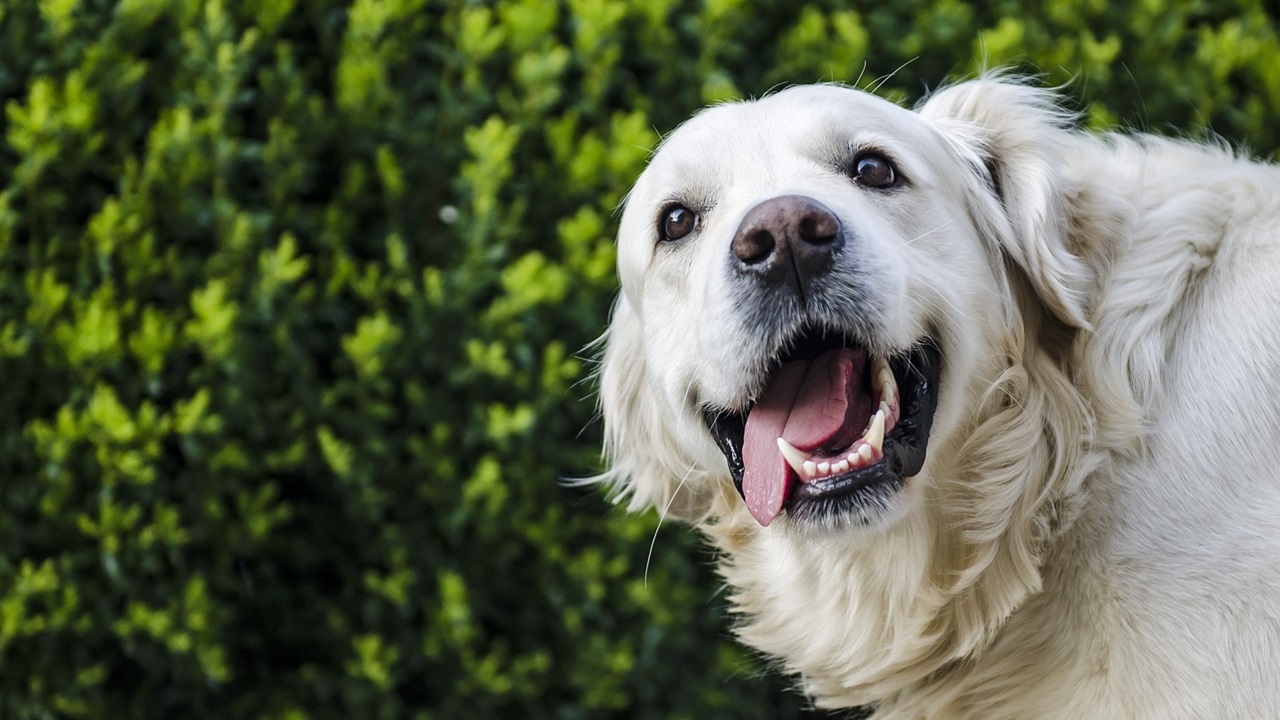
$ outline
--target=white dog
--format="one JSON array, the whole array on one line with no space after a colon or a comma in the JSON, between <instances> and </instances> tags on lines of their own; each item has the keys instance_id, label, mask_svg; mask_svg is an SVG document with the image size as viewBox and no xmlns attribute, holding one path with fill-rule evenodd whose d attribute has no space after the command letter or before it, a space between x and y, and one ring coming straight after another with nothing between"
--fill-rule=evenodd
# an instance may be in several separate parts
<instances>
[{"instance_id":1,"label":"white dog","mask_svg":"<svg viewBox=\"0 0 1280 720\"><path fill-rule=\"evenodd\" d=\"M666 139L628 197L617 250L622 289L608 334L601 383L610 479L636 509L650 506L697 523L719 549L746 643L778 659L821 707L875 706L877 719L1280 719L1280 170L1239 158L1223 148L1137 135L1095 135L1073 130L1052 94L1009 79L985 78L940 90L914 112L849 88L814 85L702 111Z\"/></svg>"}]
</instances>

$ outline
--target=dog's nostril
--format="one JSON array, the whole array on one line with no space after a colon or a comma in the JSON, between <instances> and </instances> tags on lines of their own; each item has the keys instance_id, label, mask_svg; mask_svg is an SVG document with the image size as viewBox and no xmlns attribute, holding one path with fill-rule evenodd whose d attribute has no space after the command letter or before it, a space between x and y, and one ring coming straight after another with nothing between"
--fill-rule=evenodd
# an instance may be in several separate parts
<instances>
[{"instance_id":1,"label":"dog's nostril","mask_svg":"<svg viewBox=\"0 0 1280 720\"><path fill-rule=\"evenodd\" d=\"M740 261L750 264L755 264L768 258L773 252L777 244L773 235L768 229L760 228L751 231L738 233L732 244L732 252Z\"/></svg>"},{"instance_id":2,"label":"dog's nostril","mask_svg":"<svg viewBox=\"0 0 1280 720\"><path fill-rule=\"evenodd\" d=\"M806 215L801 219L798 227L800 238L805 241L814 244L825 244L834 240L839 232L839 224L835 217L829 212L817 211Z\"/></svg>"}]
</instances>

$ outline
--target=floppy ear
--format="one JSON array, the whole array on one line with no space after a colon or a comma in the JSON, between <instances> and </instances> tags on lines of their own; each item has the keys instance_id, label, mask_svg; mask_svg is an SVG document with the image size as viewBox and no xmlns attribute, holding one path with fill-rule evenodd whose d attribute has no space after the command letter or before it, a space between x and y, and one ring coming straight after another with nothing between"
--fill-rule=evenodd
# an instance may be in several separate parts
<instances>
[{"instance_id":1,"label":"floppy ear","mask_svg":"<svg viewBox=\"0 0 1280 720\"><path fill-rule=\"evenodd\" d=\"M668 413L664 413L648 376L642 342L643 333L642 322L621 294L615 303L611 324L604 338L605 346L600 374L600 403L604 424L604 454L608 469L597 479L611 486L612 496L619 501L626 500L629 511L639 511L655 506L663 515L691 521L703 518L709 507L708 499L699 496L701 474L678 464L683 455L671 433Z\"/></svg>"},{"instance_id":2,"label":"floppy ear","mask_svg":"<svg viewBox=\"0 0 1280 720\"><path fill-rule=\"evenodd\" d=\"M1007 78L987 77L947 87L927 98L919 110L986 183L971 184L969 204L980 230L1024 273L1044 304L1061 320L1074 328L1089 328L1088 308L1097 273L1080 256L1089 239L1080 235L1087 231L1076 225L1081 198L1067 171L1075 137L1068 128L1074 117L1059 107L1055 93Z\"/></svg>"}]
</instances>

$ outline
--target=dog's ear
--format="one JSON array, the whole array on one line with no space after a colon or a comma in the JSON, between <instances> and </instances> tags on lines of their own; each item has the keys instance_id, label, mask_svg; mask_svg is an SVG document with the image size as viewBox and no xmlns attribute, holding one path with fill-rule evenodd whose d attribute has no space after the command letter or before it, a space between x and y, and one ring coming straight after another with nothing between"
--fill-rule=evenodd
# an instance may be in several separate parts
<instances>
[{"instance_id":1,"label":"dog's ear","mask_svg":"<svg viewBox=\"0 0 1280 720\"><path fill-rule=\"evenodd\" d=\"M1074 118L1060 107L1056 93L1008 78L986 77L949 86L928 97L917 111L934 125L981 181L969 184L969 203L976 224L1006 257L1024 273L1045 305L1062 321L1073 327L1088 328L1089 298L1095 284L1095 273L1081 255L1090 240L1079 236L1082 228L1077 225L1080 196L1065 170L1074 136L1068 128Z\"/></svg>"},{"instance_id":2,"label":"dog's ear","mask_svg":"<svg viewBox=\"0 0 1280 720\"><path fill-rule=\"evenodd\" d=\"M691 468L674 466L683 455L671 434L669 413L664 413L648 375L642 344L643 330L641 322L623 294L615 303L610 326L604 340L605 347L600 372L600 404L604 426L604 454L607 470L597 479L610 486L614 499L626 502L629 510L638 511L654 507L665 516L691 521L703 518L710 503L698 493L697 480Z\"/></svg>"}]
</instances>

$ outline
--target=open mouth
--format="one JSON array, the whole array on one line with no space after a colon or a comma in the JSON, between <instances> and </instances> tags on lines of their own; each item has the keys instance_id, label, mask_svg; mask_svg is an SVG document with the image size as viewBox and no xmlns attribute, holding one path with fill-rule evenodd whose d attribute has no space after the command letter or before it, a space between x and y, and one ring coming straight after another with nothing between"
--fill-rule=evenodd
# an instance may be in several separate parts
<instances>
[{"instance_id":1,"label":"open mouth","mask_svg":"<svg viewBox=\"0 0 1280 720\"><path fill-rule=\"evenodd\" d=\"M936 405L941 359L936 343L926 340L908 352L890 357L875 356L851 338L815 330L803 331L777 361L762 395L744 412L707 410L705 417L714 439L726 457L733 480L755 520L767 527L784 508L796 520L821 520L839 516L868 516L868 512L902 487L904 479L919 473L924 463L928 438Z\"/></svg>"}]
</instances>

